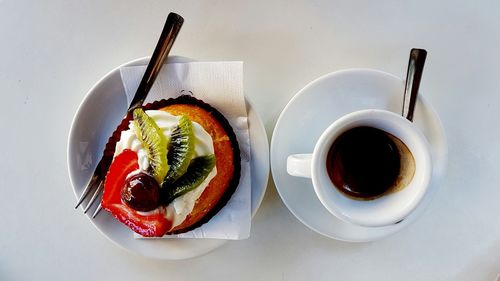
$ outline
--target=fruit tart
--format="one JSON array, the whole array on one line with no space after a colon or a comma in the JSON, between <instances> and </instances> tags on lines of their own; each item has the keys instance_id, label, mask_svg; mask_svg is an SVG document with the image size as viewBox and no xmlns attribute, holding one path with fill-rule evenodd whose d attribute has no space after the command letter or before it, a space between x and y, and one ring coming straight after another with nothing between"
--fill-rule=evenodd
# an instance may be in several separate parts
<instances>
[{"instance_id":1,"label":"fruit tart","mask_svg":"<svg viewBox=\"0 0 500 281\"><path fill-rule=\"evenodd\" d=\"M240 152L236 137L229 123L221 113L206 103L191 96L181 96L173 99L157 101L137 109L125 117L118 129L111 138L116 140L113 160L105 178L103 196L101 202L103 208L138 234L147 237L160 237L166 234L182 233L196 228L209 221L227 202L235 190L239 182L241 165Z\"/></svg>"}]
</instances>

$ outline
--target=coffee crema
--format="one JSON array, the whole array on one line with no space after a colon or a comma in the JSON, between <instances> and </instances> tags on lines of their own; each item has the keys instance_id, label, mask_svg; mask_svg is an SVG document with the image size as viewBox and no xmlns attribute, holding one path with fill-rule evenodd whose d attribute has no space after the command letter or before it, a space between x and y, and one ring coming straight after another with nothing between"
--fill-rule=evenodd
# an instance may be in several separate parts
<instances>
[{"instance_id":1,"label":"coffee crema","mask_svg":"<svg viewBox=\"0 0 500 281\"><path fill-rule=\"evenodd\" d=\"M334 142L327 155L326 166L328 174L332 182L338 190L352 199L361 200L373 200L386 194L398 191L408 185L413 177L415 170L415 162L413 156L405 144L396 137L382 130L366 126L361 126L350 129L340 135Z\"/></svg>"}]
</instances>

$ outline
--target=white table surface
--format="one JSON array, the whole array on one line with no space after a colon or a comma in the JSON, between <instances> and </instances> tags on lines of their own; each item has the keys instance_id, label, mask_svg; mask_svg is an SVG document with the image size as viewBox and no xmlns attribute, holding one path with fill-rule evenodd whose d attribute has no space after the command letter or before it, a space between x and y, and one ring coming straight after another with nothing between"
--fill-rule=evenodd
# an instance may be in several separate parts
<instances>
[{"instance_id":1,"label":"white table surface","mask_svg":"<svg viewBox=\"0 0 500 281\"><path fill-rule=\"evenodd\" d=\"M0 0L0 89L2 100L1 118L0 207L0 280L357 280L494 280L500 272L500 124L500 16L499 1L221 1L54 1ZM203 60L241 60L245 62L245 90L264 122L270 139L277 118L289 99L308 82L325 73L346 68L365 67L380 69L402 77L406 74L407 56L411 47L424 47L429 52L421 91L442 117L449 143L449 163L446 175L431 205L417 221L397 234L377 242L354 244L328 239L310 230L296 219L282 203L271 180L264 200L253 222L250 239L229 243L205 256L183 261L156 261L132 254L112 244L96 230L79 210L74 210L75 199L69 181L66 163L66 146L71 120L84 95L98 79L120 63L151 54L168 11L176 11L185 18L185 24L171 53Z\"/></svg>"}]
</instances>

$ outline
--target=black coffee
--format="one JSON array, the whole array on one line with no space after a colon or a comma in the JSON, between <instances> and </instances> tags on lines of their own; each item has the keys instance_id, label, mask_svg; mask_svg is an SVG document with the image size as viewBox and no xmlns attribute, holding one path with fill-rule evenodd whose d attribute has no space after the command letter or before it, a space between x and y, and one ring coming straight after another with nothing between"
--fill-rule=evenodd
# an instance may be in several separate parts
<instances>
[{"instance_id":1,"label":"black coffee","mask_svg":"<svg viewBox=\"0 0 500 281\"><path fill-rule=\"evenodd\" d=\"M401 169L401 159L400 150L396 142L401 146L402 142L393 136L381 130L370 127L356 127L345 132L337 138L328 152L326 165L329 176L336 188L343 193L354 199L367 200L376 198L387 192L396 185Z\"/></svg>"}]
</instances>

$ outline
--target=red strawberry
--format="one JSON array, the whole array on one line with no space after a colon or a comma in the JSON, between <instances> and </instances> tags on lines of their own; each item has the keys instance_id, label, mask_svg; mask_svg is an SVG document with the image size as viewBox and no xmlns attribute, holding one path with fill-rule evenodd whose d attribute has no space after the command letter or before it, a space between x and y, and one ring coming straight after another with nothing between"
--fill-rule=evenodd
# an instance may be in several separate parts
<instances>
[{"instance_id":1,"label":"red strawberry","mask_svg":"<svg viewBox=\"0 0 500 281\"><path fill-rule=\"evenodd\" d=\"M104 191L101 203L103 208L108 211L120 221L128 226L137 233L147 237L159 237L164 235L171 226L171 222L165 218L165 209L160 207L148 213L148 215L143 215L131 208L122 201L120 193L125 184L126 176L139 168L137 154L131 150L126 149L121 153L115 157L107 174L104 185Z\"/></svg>"}]
</instances>

